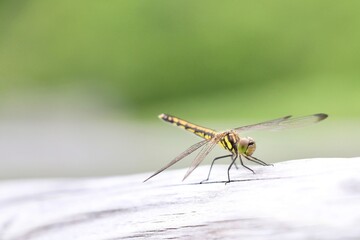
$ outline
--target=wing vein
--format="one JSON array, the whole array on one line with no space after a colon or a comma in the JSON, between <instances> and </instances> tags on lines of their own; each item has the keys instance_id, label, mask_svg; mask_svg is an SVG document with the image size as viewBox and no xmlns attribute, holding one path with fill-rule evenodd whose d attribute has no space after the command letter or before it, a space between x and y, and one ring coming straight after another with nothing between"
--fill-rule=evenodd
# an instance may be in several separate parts
<instances>
[{"instance_id":1,"label":"wing vein","mask_svg":"<svg viewBox=\"0 0 360 240\"><path fill-rule=\"evenodd\" d=\"M318 122L323 120L328 117L328 115L321 113L317 114L293 118L292 117L291 115L276 119L255 124L240 127L233 129L238 132L238 133L246 131L265 130L279 130L291 128L304 127Z\"/></svg>"},{"instance_id":2,"label":"wing vein","mask_svg":"<svg viewBox=\"0 0 360 240\"><path fill-rule=\"evenodd\" d=\"M170 162L166 165L153 174L151 176L144 180L144 182L148 181L149 179L155 176L165 170L179 161L193 152L199 148L210 142L207 140L203 140L191 146L183 152Z\"/></svg>"},{"instance_id":3,"label":"wing vein","mask_svg":"<svg viewBox=\"0 0 360 240\"><path fill-rule=\"evenodd\" d=\"M183 181L195 170L204 159L217 144L226 133L226 132L215 135L210 141L209 144L202 149L198 154L191 164L188 170L183 179Z\"/></svg>"}]
</instances>

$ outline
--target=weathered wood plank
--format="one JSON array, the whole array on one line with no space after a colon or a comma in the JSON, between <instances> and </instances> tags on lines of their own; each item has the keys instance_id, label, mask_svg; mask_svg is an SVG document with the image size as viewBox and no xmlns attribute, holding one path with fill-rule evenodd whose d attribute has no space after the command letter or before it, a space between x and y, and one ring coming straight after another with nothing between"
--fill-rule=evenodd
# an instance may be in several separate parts
<instances>
[{"instance_id":1,"label":"weathered wood plank","mask_svg":"<svg viewBox=\"0 0 360 240\"><path fill-rule=\"evenodd\" d=\"M141 183L149 174L141 174L129 176L87 179L67 179L12 181L0 183L0 239L5 240L74 239L99 240L132 239L169 239L173 238L192 239L276 239L360 239L360 158L348 159L316 159L300 160L278 163L273 167L251 166L256 171L255 175L245 169L231 170L232 179L240 179L225 185L227 165L216 165L211 179L208 184L196 184L207 176L208 166L201 167L194 172L186 182L181 182L185 169L166 171L148 182Z\"/></svg>"}]
</instances>

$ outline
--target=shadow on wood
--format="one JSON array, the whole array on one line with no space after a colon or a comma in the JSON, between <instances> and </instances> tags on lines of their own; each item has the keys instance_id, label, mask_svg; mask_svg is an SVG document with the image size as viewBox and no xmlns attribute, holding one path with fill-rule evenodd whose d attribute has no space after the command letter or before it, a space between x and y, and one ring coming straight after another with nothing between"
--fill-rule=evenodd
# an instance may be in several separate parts
<instances>
[{"instance_id":1,"label":"shadow on wood","mask_svg":"<svg viewBox=\"0 0 360 240\"><path fill-rule=\"evenodd\" d=\"M206 177L209 166L199 167L186 182L180 182L186 170L168 170L145 183L141 183L150 174L141 174L128 176L85 179L56 179L7 181L0 183L0 240L75 239L95 240L180 238L185 239L269 239L343 239L347 238L360 239L360 158L338 159L317 159L297 160L279 163L272 167L253 166L255 175L243 168L230 170L233 181L225 186L227 165L215 165L209 184L197 184Z\"/></svg>"}]
</instances>

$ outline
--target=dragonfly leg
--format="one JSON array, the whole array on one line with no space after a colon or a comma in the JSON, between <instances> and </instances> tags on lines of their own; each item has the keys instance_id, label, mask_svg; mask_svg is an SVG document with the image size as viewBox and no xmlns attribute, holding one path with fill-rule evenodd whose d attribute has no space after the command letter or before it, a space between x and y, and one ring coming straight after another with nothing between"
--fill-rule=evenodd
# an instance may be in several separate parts
<instances>
[{"instance_id":1,"label":"dragonfly leg","mask_svg":"<svg viewBox=\"0 0 360 240\"><path fill-rule=\"evenodd\" d=\"M235 161L234 164L234 165L237 170L239 169L239 168L236 163Z\"/></svg>"},{"instance_id":2,"label":"dragonfly leg","mask_svg":"<svg viewBox=\"0 0 360 240\"><path fill-rule=\"evenodd\" d=\"M210 175L214 162L217 160L228 157L232 157L234 155L225 155L223 156L222 156L214 158L211 164L210 169L208 173L207 179L204 180L200 182L200 184L209 180Z\"/></svg>"},{"instance_id":3,"label":"dragonfly leg","mask_svg":"<svg viewBox=\"0 0 360 240\"><path fill-rule=\"evenodd\" d=\"M242 159L240 155L239 154L239 159L242 166L250 171L254 174L256 173L250 168L244 165Z\"/></svg>"},{"instance_id":4,"label":"dragonfly leg","mask_svg":"<svg viewBox=\"0 0 360 240\"><path fill-rule=\"evenodd\" d=\"M234 158L233 159L231 163L228 168L227 175L228 173L228 180L229 181L225 182L225 186L226 184L231 182L230 177L230 170L232 166L235 162L236 161L236 157ZM239 156L240 158L240 155Z\"/></svg>"},{"instance_id":5,"label":"dragonfly leg","mask_svg":"<svg viewBox=\"0 0 360 240\"><path fill-rule=\"evenodd\" d=\"M266 166L275 166L273 164L269 164L265 162L264 162L261 160L252 156L251 157L251 158L256 160L262 163Z\"/></svg>"},{"instance_id":6,"label":"dragonfly leg","mask_svg":"<svg viewBox=\"0 0 360 240\"><path fill-rule=\"evenodd\" d=\"M251 161L260 165L267 166L273 166L273 164L268 164L265 162L259 159L252 156L244 156L247 160Z\"/></svg>"}]
</instances>

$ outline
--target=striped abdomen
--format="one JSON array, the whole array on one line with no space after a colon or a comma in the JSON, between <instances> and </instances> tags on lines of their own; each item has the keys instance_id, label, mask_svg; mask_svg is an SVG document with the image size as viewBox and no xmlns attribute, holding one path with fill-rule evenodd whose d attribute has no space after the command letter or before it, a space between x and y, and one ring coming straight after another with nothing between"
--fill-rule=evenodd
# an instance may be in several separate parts
<instances>
[{"instance_id":1,"label":"striped abdomen","mask_svg":"<svg viewBox=\"0 0 360 240\"><path fill-rule=\"evenodd\" d=\"M189 122L173 116L165 114L160 114L159 117L161 119L172 124L182 128L197 135L198 136L205 139L210 139L214 136L216 132L214 130L206 128L193 124Z\"/></svg>"}]
</instances>

